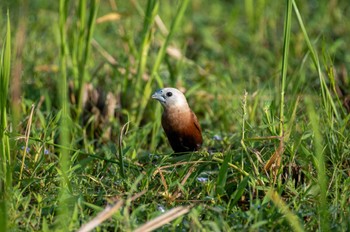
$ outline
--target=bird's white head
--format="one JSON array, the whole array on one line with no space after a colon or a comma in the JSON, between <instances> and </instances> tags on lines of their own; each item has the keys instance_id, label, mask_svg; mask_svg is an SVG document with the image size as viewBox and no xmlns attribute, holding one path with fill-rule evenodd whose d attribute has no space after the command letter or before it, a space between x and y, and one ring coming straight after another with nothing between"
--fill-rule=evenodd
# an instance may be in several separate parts
<instances>
[{"instance_id":1,"label":"bird's white head","mask_svg":"<svg viewBox=\"0 0 350 232\"><path fill-rule=\"evenodd\" d=\"M164 88L155 92L152 96L152 98L157 100L161 103L164 108L172 108L174 107L187 109L189 107L186 99L183 93L177 89L173 88Z\"/></svg>"}]
</instances>

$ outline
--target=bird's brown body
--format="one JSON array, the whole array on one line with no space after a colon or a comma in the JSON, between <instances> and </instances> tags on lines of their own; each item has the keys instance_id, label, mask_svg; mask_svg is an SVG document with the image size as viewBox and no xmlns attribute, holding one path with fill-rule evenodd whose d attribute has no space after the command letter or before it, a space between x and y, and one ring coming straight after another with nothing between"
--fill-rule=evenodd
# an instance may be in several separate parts
<instances>
[{"instance_id":1,"label":"bird's brown body","mask_svg":"<svg viewBox=\"0 0 350 232\"><path fill-rule=\"evenodd\" d=\"M175 153L197 151L201 146L203 141L202 136L201 129L200 125L196 116L190 108L187 103L186 99L182 93L178 90L173 88L165 88L156 92L152 97L158 100L164 106L164 111L162 117L162 126L166 134L170 144Z\"/></svg>"},{"instance_id":2,"label":"bird's brown body","mask_svg":"<svg viewBox=\"0 0 350 232\"><path fill-rule=\"evenodd\" d=\"M175 152L183 152L194 151L199 149L202 143L202 139L201 128L195 115L191 110L183 112L179 112L169 109L171 110L165 110L162 116L162 125L165 132L168 138L170 144L172 148Z\"/></svg>"}]
</instances>

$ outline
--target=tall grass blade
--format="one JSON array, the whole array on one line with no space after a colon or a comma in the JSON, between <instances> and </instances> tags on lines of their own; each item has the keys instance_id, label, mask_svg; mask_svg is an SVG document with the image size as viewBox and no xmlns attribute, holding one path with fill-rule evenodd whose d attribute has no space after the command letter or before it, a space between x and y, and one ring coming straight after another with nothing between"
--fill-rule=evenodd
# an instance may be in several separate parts
<instances>
[{"instance_id":1,"label":"tall grass blade","mask_svg":"<svg viewBox=\"0 0 350 232\"><path fill-rule=\"evenodd\" d=\"M144 17L143 30L141 34L142 34L142 39L139 56L138 68L135 87L136 91L135 95L136 99L139 99L141 92L141 87L142 75L143 75L145 71L148 54L152 36L152 29L155 19L156 16L158 12L159 4L159 0L148 0L146 10Z\"/></svg>"},{"instance_id":2,"label":"tall grass blade","mask_svg":"<svg viewBox=\"0 0 350 232\"><path fill-rule=\"evenodd\" d=\"M225 194L225 189L227 177L229 164L231 162L232 156L230 152L226 153L226 154L222 164L221 165L217 179L216 186L216 194L219 196L221 196Z\"/></svg>"},{"instance_id":3,"label":"tall grass blade","mask_svg":"<svg viewBox=\"0 0 350 232\"><path fill-rule=\"evenodd\" d=\"M73 49L77 48L78 50L76 56L78 73L77 74L78 83L77 96L77 119L79 118L83 110L83 101L84 87L87 80L86 73L87 66L87 62L91 52L91 43L93 32L95 27L95 23L99 4L99 0L90 0L90 6L89 17L86 24L86 11L88 7L86 0L80 0L78 9L79 11L79 33L77 43L73 45L74 47Z\"/></svg>"},{"instance_id":4,"label":"tall grass blade","mask_svg":"<svg viewBox=\"0 0 350 232\"><path fill-rule=\"evenodd\" d=\"M7 231L7 227L8 209L7 207L9 199L9 190L12 185L12 163L10 151L10 147L8 134L6 133L7 125L7 104L9 85L10 76L11 58L11 30L10 25L9 10L7 13L6 36L1 53L0 64L0 154L0 162L1 160L0 169L0 224L0 231Z\"/></svg>"},{"instance_id":5,"label":"tall grass blade","mask_svg":"<svg viewBox=\"0 0 350 232\"><path fill-rule=\"evenodd\" d=\"M308 47L309 52L311 53L311 57L318 74L320 82L321 87L321 91L322 101L326 109L327 114L328 112L328 117L331 118L335 115L336 119L340 121L340 116L330 92L328 88L322 72L319 59L317 53L312 44L310 40L302 19L300 13L296 4L294 0L293 1L293 8L298 20L299 24L304 36L304 38Z\"/></svg>"},{"instance_id":6,"label":"tall grass blade","mask_svg":"<svg viewBox=\"0 0 350 232\"><path fill-rule=\"evenodd\" d=\"M124 188L127 189L127 185L125 181L126 179L126 177L124 165L124 161L123 144L123 136L126 132L128 127L129 122L125 123L121 129L119 137L118 155L119 163L119 172L121 177L122 177L124 184Z\"/></svg>"},{"instance_id":7,"label":"tall grass blade","mask_svg":"<svg viewBox=\"0 0 350 232\"><path fill-rule=\"evenodd\" d=\"M284 120L285 115L284 112L285 100L284 95L285 97L285 89L288 66L289 46L290 42L291 22L292 4L293 0L288 0L287 3L285 19L284 30L284 34L283 55L282 63L281 86L281 90L280 95L281 99L280 106L280 136L282 137L284 133L284 124L285 118Z\"/></svg>"},{"instance_id":8,"label":"tall grass blade","mask_svg":"<svg viewBox=\"0 0 350 232\"><path fill-rule=\"evenodd\" d=\"M241 181L237 187L237 188L233 194L231 195L229 204L228 209L230 212L232 209L242 196L246 190L246 186L247 186L249 180L249 176L245 176L242 181Z\"/></svg>"},{"instance_id":9,"label":"tall grass blade","mask_svg":"<svg viewBox=\"0 0 350 232\"><path fill-rule=\"evenodd\" d=\"M314 104L312 100L308 96L305 101L308 113L309 119L313 133L314 139L314 157L316 166L317 174L317 182L319 186L320 190L320 194L318 203L319 207L319 223L321 231L329 231L329 216L327 198L327 189L328 183L325 164L324 153L323 141L321 132L320 127L321 123L320 119L313 106Z\"/></svg>"},{"instance_id":10,"label":"tall grass blade","mask_svg":"<svg viewBox=\"0 0 350 232\"><path fill-rule=\"evenodd\" d=\"M145 93L146 91L148 95L145 97L148 99L151 92L151 87L146 87L145 89L141 88L142 78L145 72L149 50L153 33L152 27L153 27L158 11L159 7L159 0L148 0L147 5L146 11L144 16L144 20L142 33L142 39L139 56L138 67L135 86L135 99L142 99L146 95ZM136 126L138 126L141 119L138 119L143 115L139 111L142 105L138 100L132 108L136 110L132 116L132 121L135 121Z\"/></svg>"},{"instance_id":11,"label":"tall grass blade","mask_svg":"<svg viewBox=\"0 0 350 232\"><path fill-rule=\"evenodd\" d=\"M70 138L69 128L70 128L69 124L70 116L69 118L68 95L67 72L66 66L67 64L67 56L68 52L67 39L66 25L68 5L68 0L60 0L59 11L60 50L60 75L58 80L58 84L60 96L59 95L61 109L60 128L60 139L59 141L61 146L60 150L59 161L59 169L57 170L61 178L59 199L57 224L60 229L67 229L69 225L72 212L68 206L67 201L69 189L68 188L69 184L68 171L70 165L69 150L68 150Z\"/></svg>"}]
</instances>

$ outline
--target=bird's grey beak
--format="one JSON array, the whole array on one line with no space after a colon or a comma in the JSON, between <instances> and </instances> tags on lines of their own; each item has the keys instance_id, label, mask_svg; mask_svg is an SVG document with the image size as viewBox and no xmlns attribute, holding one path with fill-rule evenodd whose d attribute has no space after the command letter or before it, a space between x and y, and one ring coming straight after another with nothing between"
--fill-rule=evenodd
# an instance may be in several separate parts
<instances>
[{"instance_id":1,"label":"bird's grey beak","mask_svg":"<svg viewBox=\"0 0 350 232\"><path fill-rule=\"evenodd\" d=\"M165 99L160 91L155 92L152 96L152 98L157 100L161 102L161 103L165 103L166 102Z\"/></svg>"}]
</instances>

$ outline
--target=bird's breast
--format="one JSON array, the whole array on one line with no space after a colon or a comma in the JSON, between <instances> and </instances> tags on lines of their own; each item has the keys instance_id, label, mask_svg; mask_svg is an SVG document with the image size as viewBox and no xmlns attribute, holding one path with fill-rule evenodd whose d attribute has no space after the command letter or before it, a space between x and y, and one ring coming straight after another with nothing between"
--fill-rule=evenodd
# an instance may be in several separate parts
<instances>
[{"instance_id":1,"label":"bird's breast","mask_svg":"<svg viewBox=\"0 0 350 232\"><path fill-rule=\"evenodd\" d=\"M182 131L188 129L191 124L193 124L191 110L185 111L177 109L173 109L165 111L162 117L162 124L164 124L163 127L171 128L176 131Z\"/></svg>"}]
</instances>

